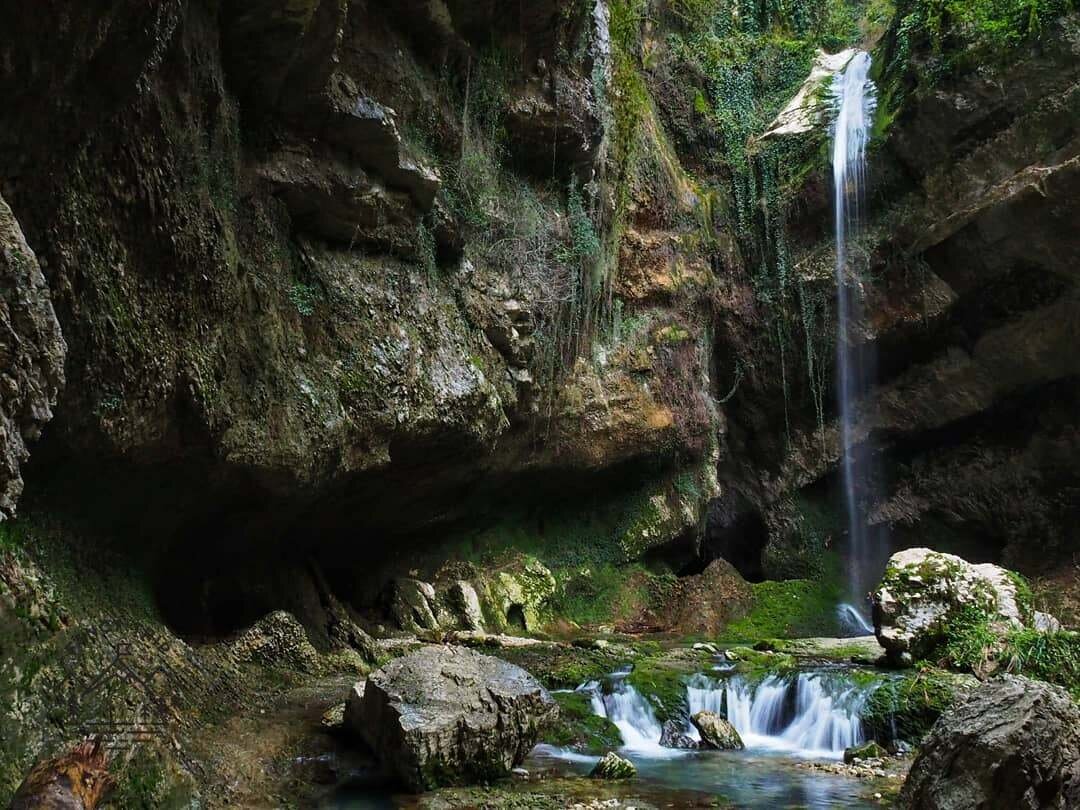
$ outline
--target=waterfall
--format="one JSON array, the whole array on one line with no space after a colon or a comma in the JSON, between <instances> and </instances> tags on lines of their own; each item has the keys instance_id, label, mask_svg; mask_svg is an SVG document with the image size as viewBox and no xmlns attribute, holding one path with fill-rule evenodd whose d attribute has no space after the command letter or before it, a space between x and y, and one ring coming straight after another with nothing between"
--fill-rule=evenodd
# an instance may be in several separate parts
<instances>
[{"instance_id":1,"label":"waterfall","mask_svg":"<svg viewBox=\"0 0 1080 810\"><path fill-rule=\"evenodd\" d=\"M880 547L884 538L874 538L869 524L866 506L877 476L871 466L873 455L865 440L855 438L856 404L874 381L875 367L873 347L866 341L858 342L851 328L863 322L863 293L860 279L850 266L851 239L858 235L865 207L864 195L867 176L866 147L875 105L875 87L869 76L871 57L866 52L857 52L834 80L832 89L836 105L832 157L834 197L837 300L837 384L841 445L841 475L849 544L849 583L853 605L841 606L841 621L847 613L849 630L865 633L870 627L860 606L879 573L876 562L883 558ZM858 620L854 629L849 625L852 612Z\"/></svg>"},{"instance_id":2,"label":"waterfall","mask_svg":"<svg viewBox=\"0 0 1080 810\"><path fill-rule=\"evenodd\" d=\"M845 679L834 678L822 673L801 673L793 677L769 676L755 686L739 676L730 678L717 692L722 690L727 719L739 732L747 746L787 751L805 756L834 758L841 757L845 749L864 740L860 714L867 692Z\"/></svg>"},{"instance_id":3,"label":"waterfall","mask_svg":"<svg viewBox=\"0 0 1080 810\"><path fill-rule=\"evenodd\" d=\"M594 713L608 719L618 728L626 750L640 755L669 757L683 753L660 746L662 728L648 699L621 678L614 680L611 690L605 693L598 682L589 682L578 689L591 694L591 706Z\"/></svg>"},{"instance_id":4,"label":"waterfall","mask_svg":"<svg viewBox=\"0 0 1080 810\"><path fill-rule=\"evenodd\" d=\"M738 674L717 680L701 673L691 677L686 685L687 708L685 735L700 741L700 735L688 718L701 711L710 711L725 717L736 728L748 748L764 749L814 758L840 758L845 749L865 741L860 714L870 690L858 686L847 676L837 672L813 671L782 676L772 675L755 683ZM586 682L575 690L589 695L594 714L609 719L619 730L625 750L640 757L667 758L687 755L687 750L667 748L659 745L663 729L648 699L625 681L626 670L612 674L607 690L599 681Z\"/></svg>"}]
</instances>

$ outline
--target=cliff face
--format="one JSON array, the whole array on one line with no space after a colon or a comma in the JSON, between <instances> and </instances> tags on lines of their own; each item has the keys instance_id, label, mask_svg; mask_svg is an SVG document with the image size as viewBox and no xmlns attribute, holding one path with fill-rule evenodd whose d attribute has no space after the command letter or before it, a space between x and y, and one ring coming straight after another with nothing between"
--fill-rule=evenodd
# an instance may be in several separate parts
<instances>
[{"instance_id":1,"label":"cliff face","mask_svg":"<svg viewBox=\"0 0 1080 810\"><path fill-rule=\"evenodd\" d=\"M949 35L936 35L930 23L904 24L919 17L919 3L900 7L897 23L876 51L879 94L871 220L861 239L861 264L867 282L868 317L857 331L877 349L880 379L861 408L859 433L878 448L884 480L871 514L891 531L896 546L930 542L982 560L1001 560L1034 575L1066 562L1076 553L1076 475L1065 461L1076 449L1077 364L1074 351L1080 325L1076 280L1077 238L1071 225L1078 198L1078 30L1075 15L1042 20L1039 36L1006 44L959 25ZM839 452L836 432L827 419L796 434L771 485L782 491L802 487L807 498L836 499L830 470ZM821 283L822 211L812 175L799 192L804 207L791 222L793 265L806 284Z\"/></svg>"},{"instance_id":2,"label":"cliff face","mask_svg":"<svg viewBox=\"0 0 1080 810\"><path fill-rule=\"evenodd\" d=\"M91 8L53 1L39 15L11 14L14 29L3 45L2 192L45 274L49 296L31 274L18 282L38 312L5 342L23 353L28 392L7 404L5 512L14 513L20 461L59 391L56 414L30 465L34 510L70 513L134 547L151 571L166 570L165 601L215 589L192 551L213 550L225 591L274 592L283 576L271 563L286 548L284 572L317 559L348 598L368 605L388 579L412 567L409 549L432 549L429 575L459 542L485 535L484 546L556 546L592 534L618 535L605 561L624 563L661 548L678 564L723 554L752 576L806 575L835 538L831 253L823 120L783 128L767 124L810 70L815 48L873 44L881 94L870 225L862 243L874 315L860 333L879 347L883 376L861 431L881 445L888 481L876 512L904 543L926 533L1024 568L1031 543L1062 558L1075 550L1075 493L1076 309L1076 21L1049 15L1041 34L990 47L967 21L939 36L909 34L922 5L814 8L794 17L736 19L723 4L540 1L509 10L495 3L259 2L116 2ZM257 616L226 618L208 596L190 626L208 631ZM995 56L979 70L955 56L971 44ZM543 517L555 503L560 537L545 539ZM284 597L247 595L262 612ZM604 529L580 530L598 513Z\"/></svg>"},{"instance_id":3,"label":"cliff face","mask_svg":"<svg viewBox=\"0 0 1080 810\"><path fill-rule=\"evenodd\" d=\"M530 503L538 480L550 500L568 500L585 481L601 506L630 487L642 494L618 521L661 503L659 522L631 555L696 530L710 494L716 430L708 344L711 223L706 207L643 105L609 99L613 55L608 8L603 3L540 3L520 12L466 4L313 2L117 4L91 9L58 2L36 15L18 14L4 50L3 192L42 263L69 353L56 419L35 452L36 508L88 517L172 575L193 550L213 549L231 582L263 579L264 557L287 545L298 559L322 555L337 569L376 557L403 535L422 537L456 521L492 520L500 497ZM191 570L192 588L207 576Z\"/></svg>"}]
</instances>

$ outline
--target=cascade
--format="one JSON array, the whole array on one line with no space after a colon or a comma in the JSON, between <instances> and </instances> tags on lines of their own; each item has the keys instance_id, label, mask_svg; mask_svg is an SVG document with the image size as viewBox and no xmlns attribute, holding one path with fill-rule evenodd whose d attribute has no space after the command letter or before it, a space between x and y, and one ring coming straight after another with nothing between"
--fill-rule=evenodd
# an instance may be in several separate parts
<instances>
[{"instance_id":1,"label":"cascade","mask_svg":"<svg viewBox=\"0 0 1080 810\"><path fill-rule=\"evenodd\" d=\"M749 748L766 749L816 758L840 758L845 749L864 741L860 713L869 692L838 673L813 671L786 676L772 675L756 683L736 674L719 680L698 674L687 682L687 706L690 717L701 711L710 711L726 717L738 731ZM609 720L619 729L626 751L651 758L679 756L687 752L660 746L662 728L648 699L625 681L625 671L614 674L606 691L597 680L583 684L576 690L589 695L593 712ZM685 733L693 739L700 740L697 730L688 721Z\"/></svg>"},{"instance_id":2,"label":"cascade","mask_svg":"<svg viewBox=\"0 0 1080 810\"><path fill-rule=\"evenodd\" d=\"M618 728L626 749L641 754L670 756L674 751L659 746L662 728L649 701L639 692L622 678L616 678L609 692L605 692L597 681L586 683L578 690L590 693L593 712L608 719Z\"/></svg>"},{"instance_id":3,"label":"cascade","mask_svg":"<svg viewBox=\"0 0 1080 810\"><path fill-rule=\"evenodd\" d=\"M872 498L876 472L872 467L874 455L865 437L855 437L856 405L875 379L875 359L872 345L865 341L857 342L852 328L863 322L863 291L858 275L850 265L851 245L860 228L865 206L865 190L867 175L866 148L875 106L875 89L869 74L872 59L866 52L857 52L834 80L832 89L836 107L836 117L833 129L832 166L833 170L837 299L837 391L841 444L841 479L849 545L849 589L853 604L840 605L840 621L853 634L870 633L872 629L860 604L879 573L885 539L869 522L866 505Z\"/></svg>"},{"instance_id":4,"label":"cascade","mask_svg":"<svg viewBox=\"0 0 1080 810\"><path fill-rule=\"evenodd\" d=\"M818 672L807 672L792 676L770 676L755 685L738 675L714 686L709 696L703 699L702 706L725 707L723 713L740 734L748 747L781 750L813 757L841 758L845 749L864 740L860 713L868 693L847 679ZM709 691L699 680L698 687L701 692ZM692 702L691 713L697 710Z\"/></svg>"}]
</instances>

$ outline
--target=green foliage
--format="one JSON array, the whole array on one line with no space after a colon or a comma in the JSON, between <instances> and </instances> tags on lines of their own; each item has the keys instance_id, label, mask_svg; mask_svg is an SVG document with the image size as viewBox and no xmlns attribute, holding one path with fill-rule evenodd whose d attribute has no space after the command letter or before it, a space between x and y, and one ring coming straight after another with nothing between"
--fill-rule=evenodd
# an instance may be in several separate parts
<instances>
[{"instance_id":1,"label":"green foliage","mask_svg":"<svg viewBox=\"0 0 1080 810\"><path fill-rule=\"evenodd\" d=\"M1013 571L1007 571L1007 575L1013 583L1015 588L1015 599L1020 612L1021 618L1026 624L1030 624L1034 621L1035 603L1033 590L1029 582L1022 575Z\"/></svg>"},{"instance_id":2,"label":"green foliage","mask_svg":"<svg viewBox=\"0 0 1080 810\"><path fill-rule=\"evenodd\" d=\"M1006 64L1021 46L1038 39L1057 18L1076 9L1073 0L901 0L896 11L896 21L890 33L886 57L880 66L878 81L880 93L874 133L876 138L881 138L910 92L929 93L944 78L958 73Z\"/></svg>"},{"instance_id":3,"label":"green foliage","mask_svg":"<svg viewBox=\"0 0 1080 810\"><path fill-rule=\"evenodd\" d=\"M1005 652L1003 656L1009 670L1062 686L1069 690L1075 699L1080 700L1080 633L1065 631L1043 633L1028 627L1010 633L1007 638Z\"/></svg>"},{"instance_id":4,"label":"green foliage","mask_svg":"<svg viewBox=\"0 0 1080 810\"><path fill-rule=\"evenodd\" d=\"M1075 696L1080 697L1080 633L1065 631L1044 633L1029 627L1013 629L1003 634L994 628L990 612L971 606L967 606L951 614L941 629L930 657L942 665L965 671L981 672L988 669L989 665L1004 666L1012 672L1063 686ZM1013 575L1025 585L1020 575ZM1017 602L1024 604L1022 595Z\"/></svg>"},{"instance_id":5,"label":"green foliage","mask_svg":"<svg viewBox=\"0 0 1080 810\"><path fill-rule=\"evenodd\" d=\"M607 563L561 573L559 590L551 601L551 611L557 617L585 626L603 624L631 616L657 602L657 597L671 584L665 575L656 575L639 565L618 565Z\"/></svg>"},{"instance_id":6,"label":"green foliage","mask_svg":"<svg viewBox=\"0 0 1080 810\"><path fill-rule=\"evenodd\" d=\"M685 715L687 708L686 679L688 674L684 666L675 665L661 657L647 657L635 661L633 669L627 677L627 683L635 688L650 701L658 720L662 722Z\"/></svg>"},{"instance_id":7,"label":"green foliage","mask_svg":"<svg viewBox=\"0 0 1080 810\"><path fill-rule=\"evenodd\" d=\"M910 39L914 33L927 39L933 52L942 56L948 69L962 69L977 66L982 61L1000 61L1018 46L1041 34L1047 25L1061 15L1075 9L1071 0L910 0L901 5L899 29L910 47Z\"/></svg>"},{"instance_id":8,"label":"green foliage","mask_svg":"<svg viewBox=\"0 0 1080 810\"><path fill-rule=\"evenodd\" d=\"M105 807L129 810L156 810L160 808L183 808L192 806L190 786L170 775L161 755L144 744L137 747L129 760L113 760L120 765L116 770L116 786L108 797Z\"/></svg>"},{"instance_id":9,"label":"green foliage","mask_svg":"<svg viewBox=\"0 0 1080 810\"><path fill-rule=\"evenodd\" d=\"M879 740L900 739L912 741L920 741L944 711L948 710L968 690L976 685L977 681L969 676L961 676L938 669L926 667L903 675L884 679L868 698L862 713L862 720L870 736Z\"/></svg>"},{"instance_id":10,"label":"green foliage","mask_svg":"<svg viewBox=\"0 0 1080 810\"><path fill-rule=\"evenodd\" d=\"M300 315L304 317L310 316L314 311L315 305L318 299L318 291L314 286L298 281L294 281L289 289L288 294L289 299Z\"/></svg>"},{"instance_id":11,"label":"green foliage","mask_svg":"<svg viewBox=\"0 0 1080 810\"><path fill-rule=\"evenodd\" d=\"M979 672L983 670L992 654L993 649L998 639L990 624L990 618L986 612L972 606L966 606L952 614L941 631L942 638L933 657L940 663L960 669Z\"/></svg>"},{"instance_id":12,"label":"green foliage","mask_svg":"<svg viewBox=\"0 0 1080 810\"><path fill-rule=\"evenodd\" d=\"M774 371L783 391L785 420L793 386L792 369L805 368L807 391L819 423L823 428L833 349L834 333L829 285L816 284L793 272L787 237L788 210L806 175L826 166L827 134L822 130L800 138L755 140L808 77L817 48L833 51L857 44L882 28L892 9L886 0L871 3L842 0L738 3L733 0L673 0L669 7L678 25L668 42L681 74L695 82L693 94L687 96L697 115L704 118L721 148L707 159L715 162L714 173L730 177L730 214L763 321L763 335L781 366Z\"/></svg>"},{"instance_id":13,"label":"green foliage","mask_svg":"<svg viewBox=\"0 0 1080 810\"><path fill-rule=\"evenodd\" d=\"M430 278L434 278L438 269L437 265L436 246L434 236L426 224L422 222L417 225L416 241L418 257L421 267Z\"/></svg>"}]
</instances>

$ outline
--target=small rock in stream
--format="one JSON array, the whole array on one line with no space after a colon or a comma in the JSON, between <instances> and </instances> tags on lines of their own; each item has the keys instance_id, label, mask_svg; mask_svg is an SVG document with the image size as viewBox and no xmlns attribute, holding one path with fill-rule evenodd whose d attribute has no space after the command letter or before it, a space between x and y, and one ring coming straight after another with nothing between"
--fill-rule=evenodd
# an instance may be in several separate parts
<instances>
[{"instance_id":1,"label":"small rock in stream","mask_svg":"<svg viewBox=\"0 0 1080 810\"><path fill-rule=\"evenodd\" d=\"M608 752L594 767L590 774L592 778L615 780L627 779L636 776L637 771L633 763L613 752Z\"/></svg>"}]
</instances>

